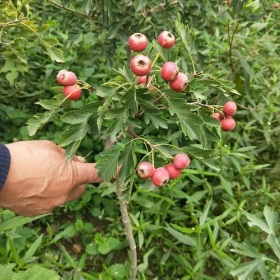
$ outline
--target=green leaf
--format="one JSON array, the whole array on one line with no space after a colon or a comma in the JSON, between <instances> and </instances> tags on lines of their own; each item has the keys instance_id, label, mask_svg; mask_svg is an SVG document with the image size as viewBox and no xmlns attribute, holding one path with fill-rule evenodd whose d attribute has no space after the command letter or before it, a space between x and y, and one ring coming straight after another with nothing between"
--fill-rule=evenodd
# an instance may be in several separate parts
<instances>
[{"instance_id":1,"label":"green leaf","mask_svg":"<svg viewBox=\"0 0 280 280\"><path fill-rule=\"evenodd\" d=\"M146 124L148 124L151 122L157 129L160 127L165 129L169 128L168 127L165 120L161 117L161 113L159 109L149 100L143 99L145 98L139 98L138 96L138 101L140 106L142 107L144 114L144 119Z\"/></svg>"},{"instance_id":2,"label":"green leaf","mask_svg":"<svg viewBox=\"0 0 280 280\"><path fill-rule=\"evenodd\" d=\"M134 167L136 164L136 156L134 152L134 147L133 142L129 142L129 143L125 145L125 147L121 153L119 158L119 162L122 166L122 167L119 174L119 178L122 180L124 180L129 177L130 174L134 172L135 167Z\"/></svg>"},{"instance_id":3,"label":"green leaf","mask_svg":"<svg viewBox=\"0 0 280 280\"><path fill-rule=\"evenodd\" d=\"M168 109L171 115L176 115L178 119L183 133L188 136L190 140L200 140L198 135L202 134L201 133L201 126L203 125L203 121L201 117L196 114L191 112L191 106L187 104L184 98L180 97L178 97L178 94L173 94L175 93L168 92L165 96L166 99L168 103Z\"/></svg>"},{"instance_id":4,"label":"green leaf","mask_svg":"<svg viewBox=\"0 0 280 280\"><path fill-rule=\"evenodd\" d=\"M36 220L39 219L40 219L49 215L52 215L50 214L42 214L44 215L39 215L35 217L27 217L17 216L11 219L5 221L0 224L0 233L9 230L11 230L18 227Z\"/></svg>"},{"instance_id":5,"label":"green leaf","mask_svg":"<svg viewBox=\"0 0 280 280\"><path fill-rule=\"evenodd\" d=\"M267 238L267 242L271 247L271 248L277 257L280 262L280 245L278 239L274 234L270 234Z\"/></svg>"},{"instance_id":6,"label":"green leaf","mask_svg":"<svg viewBox=\"0 0 280 280\"><path fill-rule=\"evenodd\" d=\"M142 273L147 269L149 265L149 261L148 260L149 256L153 253L156 248L157 247L155 247L151 249L145 253L143 257L143 261L142 263L138 265L138 270L141 274Z\"/></svg>"},{"instance_id":7,"label":"green leaf","mask_svg":"<svg viewBox=\"0 0 280 280\"><path fill-rule=\"evenodd\" d=\"M29 259L33 257L34 254L40 245L42 241L43 235L44 234L41 234L28 250L25 254L21 259L21 263L22 265L26 264L29 260Z\"/></svg>"},{"instance_id":8,"label":"green leaf","mask_svg":"<svg viewBox=\"0 0 280 280\"><path fill-rule=\"evenodd\" d=\"M213 199L209 199L206 204L203 212L199 219L199 225L201 226L206 222L208 215L209 211L213 201L211 200Z\"/></svg>"},{"instance_id":9,"label":"green leaf","mask_svg":"<svg viewBox=\"0 0 280 280\"><path fill-rule=\"evenodd\" d=\"M254 79L256 79L256 77L253 71L248 63L244 57L238 50L234 50L234 51L236 54L238 58L240 63L243 68L247 73L248 75Z\"/></svg>"},{"instance_id":10,"label":"green leaf","mask_svg":"<svg viewBox=\"0 0 280 280\"><path fill-rule=\"evenodd\" d=\"M166 223L166 225L165 230L167 231L181 243L185 244L186 245L192 246L196 246L196 240L189 236L190 235L184 234L178 231L171 227L170 226L170 225Z\"/></svg>"},{"instance_id":11,"label":"green leaf","mask_svg":"<svg viewBox=\"0 0 280 280\"><path fill-rule=\"evenodd\" d=\"M246 217L250 220L248 223L249 226L255 226L259 228L265 232L269 234L270 234L274 233L272 231L264 221L256 216L252 214L248 213L246 213Z\"/></svg>"},{"instance_id":12,"label":"green leaf","mask_svg":"<svg viewBox=\"0 0 280 280\"><path fill-rule=\"evenodd\" d=\"M253 258L259 259L263 257L250 243L251 242L246 241L242 243L233 243L234 249L231 249L231 251L248 257Z\"/></svg>"},{"instance_id":13,"label":"green leaf","mask_svg":"<svg viewBox=\"0 0 280 280\"><path fill-rule=\"evenodd\" d=\"M108 270L109 270L110 274L113 275L115 280L129 279L128 278L129 272L128 265L126 264L118 264L118 263L110 266Z\"/></svg>"},{"instance_id":14,"label":"green leaf","mask_svg":"<svg viewBox=\"0 0 280 280\"><path fill-rule=\"evenodd\" d=\"M231 4L229 5L234 8L233 9L234 14L238 14L242 12L243 6L245 0L232 0Z\"/></svg>"},{"instance_id":15,"label":"green leaf","mask_svg":"<svg viewBox=\"0 0 280 280\"><path fill-rule=\"evenodd\" d=\"M59 63L64 63L65 61L63 55L63 51L55 47L51 47L53 48L47 48L47 52L50 57L53 61L55 61Z\"/></svg>"},{"instance_id":16,"label":"green leaf","mask_svg":"<svg viewBox=\"0 0 280 280\"><path fill-rule=\"evenodd\" d=\"M66 149L65 157L69 159L73 159L73 158L75 155L82 141L83 140L78 140L76 141L75 141L67 146Z\"/></svg>"},{"instance_id":17,"label":"green leaf","mask_svg":"<svg viewBox=\"0 0 280 280\"><path fill-rule=\"evenodd\" d=\"M28 131L30 136L34 136L39 129L48 122L50 121L54 114L54 112L50 111L48 112L35 114L32 118L28 120L27 125Z\"/></svg>"},{"instance_id":18,"label":"green leaf","mask_svg":"<svg viewBox=\"0 0 280 280\"><path fill-rule=\"evenodd\" d=\"M235 278L237 275L238 279L239 280L247 280L254 275L257 270L259 266L263 265L263 260L261 259L257 259L252 261L244 263L240 265L236 268L231 271L231 276L232 274Z\"/></svg>"},{"instance_id":19,"label":"green leaf","mask_svg":"<svg viewBox=\"0 0 280 280\"><path fill-rule=\"evenodd\" d=\"M56 95L53 100L41 100L36 103L37 104L50 111L49 111L42 113L35 114L32 118L28 120L27 124L27 128L30 136L34 136L39 129L44 125L49 122L52 118L58 111L60 106L64 103L65 99L62 95Z\"/></svg>"},{"instance_id":20,"label":"green leaf","mask_svg":"<svg viewBox=\"0 0 280 280\"><path fill-rule=\"evenodd\" d=\"M20 272L14 275L11 279L18 280L36 280L40 279L41 280L57 280L61 279L57 272L55 271L44 268L38 265L35 265L23 272Z\"/></svg>"},{"instance_id":21,"label":"green leaf","mask_svg":"<svg viewBox=\"0 0 280 280\"><path fill-rule=\"evenodd\" d=\"M231 182L227 180L222 176L220 176L221 184L221 188L225 190L229 195L233 196L232 187L232 182Z\"/></svg>"},{"instance_id":22,"label":"green leaf","mask_svg":"<svg viewBox=\"0 0 280 280\"><path fill-rule=\"evenodd\" d=\"M62 147L64 147L74 142L83 140L88 131L89 127L87 123L80 123L71 126L62 134L58 142L58 144Z\"/></svg>"},{"instance_id":23,"label":"green leaf","mask_svg":"<svg viewBox=\"0 0 280 280\"><path fill-rule=\"evenodd\" d=\"M119 165L119 158L122 147L121 147L117 145L111 150L106 150L100 153L97 158L97 166L96 166L99 171L99 176L105 180L106 181L107 181L111 180L114 175L116 175L117 169Z\"/></svg>"},{"instance_id":24,"label":"green leaf","mask_svg":"<svg viewBox=\"0 0 280 280\"><path fill-rule=\"evenodd\" d=\"M178 21L175 22L177 32L182 42L184 48L189 56L192 63L193 70L194 74L196 71L193 56L192 58L192 53L196 52L195 51L194 49L190 44L193 42L195 42L195 30L194 30L183 24Z\"/></svg>"},{"instance_id":25,"label":"green leaf","mask_svg":"<svg viewBox=\"0 0 280 280\"><path fill-rule=\"evenodd\" d=\"M1 277L0 279L6 280L11 279L13 279L15 273L12 270L12 269L14 266L13 264L3 265L0 264Z\"/></svg>"},{"instance_id":26,"label":"green leaf","mask_svg":"<svg viewBox=\"0 0 280 280\"><path fill-rule=\"evenodd\" d=\"M87 104L80 109L78 109L65 113L61 118L62 121L72 125L82 123L87 122L90 117L93 116L97 116L97 111L100 105L101 107L102 103L103 102L93 102L95 103L91 103Z\"/></svg>"},{"instance_id":27,"label":"green leaf","mask_svg":"<svg viewBox=\"0 0 280 280\"><path fill-rule=\"evenodd\" d=\"M272 210L269 206L265 206L263 212L265 218L268 226L271 232L271 233L275 234L276 225L277 225L279 217L279 213L276 213L278 212Z\"/></svg>"}]
</instances>

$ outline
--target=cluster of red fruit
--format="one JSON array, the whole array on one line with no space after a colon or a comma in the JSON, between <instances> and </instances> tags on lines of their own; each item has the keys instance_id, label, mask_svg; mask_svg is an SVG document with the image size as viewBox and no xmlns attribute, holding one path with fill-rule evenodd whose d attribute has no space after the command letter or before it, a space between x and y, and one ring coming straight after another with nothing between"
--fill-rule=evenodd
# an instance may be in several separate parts
<instances>
[{"instance_id":1,"label":"cluster of red fruit","mask_svg":"<svg viewBox=\"0 0 280 280\"><path fill-rule=\"evenodd\" d=\"M142 162L138 165L137 172L139 176L143 179L147 179L150 178L153 184L158 187L162 187L166 185L169 181L170 179L174 179L179 177L181 175L181 171L189 166L189 165L191 161L187 154L181 153L175 156L173 160L173 163L169 163L167 164L163 167L154 168L154 166L149 162Z\"/></svg>"},{"instance_id":2,"label":"cluster of red fruit","mask_svg":"<svg viewBox=\"0 0 280 280\"><path fill-rule=\"evenodd\" d=\"M64 96L71 100L77 100L81 97L82 91L81 87L77 84L77 77L75 73L70 71L65 70L63 69L62 71L61 69L57 75L56 80L60 85L64 86L63 90Z\"/></svg>"},{"instance_id":3,"label":"cluster of red fruit","mask_svg":"<svg viewBox=\"0 0 280 280\"><path fill-rule=\"evenodd\" d=\"M237 108L237 107L236 103L232 101L229 101L225 103L223 107L223 113L219 112L214 113L210 116L214 118L215 118L220 122L222 130L226 131L230 131L234 129L236 125L236 123L233 117L235 115Z\"/></svg>"},{"instance_id":4,"label":"cluster of red fruit","mask_svg":"<svg viewBox=\"0 0 280 280\"><path fill-rule=\"evenodd\" d=\"M165 62L162 67L161 76L164 80L168 82L171 89L177 92L181 92L185 89L188 84L188 79L187 75L179 71L179 68L176 63L172 62ZM138 54L132 58L130 62L130 66L131 70L134 74L138 76L138 84L147 84L149 81L148 76L150 72L152 67L152 63L149 57L142 54ZM140 33L135 33L129 37L128 41L128 45L130 49L136 52L142 52L147 48L148 44L148 39L144 34ZM173 34L168 31L164 31L159 34L157 41L159 45L163 48L169 49L174 46L176 40Z\"/></svg>"}]
</instances>

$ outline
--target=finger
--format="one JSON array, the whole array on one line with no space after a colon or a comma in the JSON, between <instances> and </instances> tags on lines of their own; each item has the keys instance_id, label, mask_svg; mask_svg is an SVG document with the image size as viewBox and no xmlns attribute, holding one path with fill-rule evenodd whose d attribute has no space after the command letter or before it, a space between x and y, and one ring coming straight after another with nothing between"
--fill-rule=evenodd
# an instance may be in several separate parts
<instances>
[{"instance_id":1,"label":"finger","mask_svg":"<svg viewBox=\"0 0 280 280\"><path fill-rule=\"evenodd\" d=\"M78 156L75 155L73 158L74 161L77 161L85 163L86 161L84 157Z\"/></svg>"},{"instance_id":2,"label":"finger","mask_svg":"<svg viewBox=\"0 0 280 280\"><path fill-rule=\"evenodd\" d=\"M73 161L71 166L72 168L73 175L72 177L74 181L74 186L77 186L82 185L86 183L99 183L103 181L103 179L98 176L98 170L95 163L85 163L77 161Z\"/></svg>"},{"instance_id":3,"label":"finger","mask_svg":"<svg viewBox=\"0 0 280 280\"><path fill-rule=\"evenodd\" d=\"M68 197L68 201L76 200L77 199L81 197L82 197L83 193L84 195L85 189L85 185L81 185L73 189L72 190L69 194Z\"/></svg>"}]
</instances>

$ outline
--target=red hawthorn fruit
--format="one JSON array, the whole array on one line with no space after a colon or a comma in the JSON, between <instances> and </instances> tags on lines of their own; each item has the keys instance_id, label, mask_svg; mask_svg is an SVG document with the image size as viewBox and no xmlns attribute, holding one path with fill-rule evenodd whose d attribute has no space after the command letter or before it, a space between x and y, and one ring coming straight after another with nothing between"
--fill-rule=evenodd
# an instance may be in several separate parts
<instances>
[{"instance_id":1,"label":"red hawthorn fruit","mask_svg":"<svg viewBox=\"0 0 280 280\"><path fill-rule=\"evenodd\" d=\"M154 173L155 169L153 165L149 162L142 162L138 165L137 172L139 176L140 177L144 179L152 177L152 176Z\"/></svg>"},{"instance_id":2,"label":"red hawthorn fruit","mask_svg":"<svg viewBox=\"0 0 280 280\"><path fill-rule=\"evenodd\" d=\"M145 50L148 44L148 40L146 36L144 34L140 33L135 33L131 35L128 40L128 45L130 49L136 52L139 52Z\"/></svg>"},{"instance_id":3,"label":"red hawthorn fruit","mask_svg":"<svg viewBox=\"0 0 280 280\"><path fill-rule=\"evenodd\" d=\"M68 98L70 100L74 100L74 101L79 99L81 96L82 91L81 87L77 84L70 86L65 86L63 90L64 96Z\"/></svg>"},{"instance_id":4,"label":"red hawthorn fruit","mask_svg":"<svg viewBox=\"0 0 280 280\"><path fill-rule=\"evenodd\" d=\"M176 40L174 36L171 32L167 31L163 31L159 34L158 39L158 43L161 47L169 49L170 48L174 46Z\"/></svg>"},{"instance_id":5,"label":"red hawthorn fruit","mask_svg":"<svg viewBox=\"0 0 280 280\"><path fill-rule=\"evenodd\" d=\"M223 131L230 131L234 129L236 125L236 123L234 119L230 116L229 116L225 118L221 121L221 127Z\"/></svg>"},{"instance_id":6,"label":"red hawthorn fruit","mask_svg":"<svg viewBox=\"0 0 280 280\"><path fill-rule=\"evenodd\" d=\"M225 103L223 107L223 111L225 116L231 116L235 115L237 108L237 107L236 103L232 101L229 101Z\"/></svg>"},{"instance_id":7,"label":"red hawthorn fruit","mask_svg":"<svg viewBox=\"0 0 280 280\"><path fill-rule=\"evenodd\" d=\"M153 184L158 187L162 187L166 185L169 181L169 174L167 170L163 167L160 167L156 168L152 177L151 178Z\"/></svg>"},{"instance_id":8,"label":"red hawthorn fruit","mask_svg":"<svg viewBox=\"0 0 280 280\"><path fill-rule=\"evenodd\" d=\"M141 84L145 85L149 82L148 81L150 81L150 77L148 80L147 82L147 78L149 76L146 75L144 76L138 76L138 84L141 85Z\"/></svg>"},{"instance_id":9,"label":"red hawthorn fruit","mask_svg":"<svg viewBox=\"0 0 280 280\"><path fill-rule=\"evenodd\" d=\"M162 67L161 72L161 77L166 81L173 81L176 77L179 72L179 69L176 63L172 62L165 62Z\"/></svg>"},{"instance_id":10,"label":"red hawthorn fruit","mask_svg":"<svg viewBox=\"0 0 280 280\"><path fill-rule=\"evenodd\" d=\"M176 92L182 92L184 91L188 84L188 79L187 75L181 72L179 72L174 80L169 83L171 89Z\"/></svg>"},{"instance_id":11,"label":"red hawthorn fruit","mask_svg":"<svg viewBox=\"0 0 280 280\"><path fill-rule=\"evenodd\" d=\"M75 85L77 81L77 77L75 73L70 71L64 70L64 69L60 71L59 72L56 79L59 84L65 86L71 86Z\"/></svg>"},{"instance_id":12,"label":"red hawthorn fruit","mask_svg":"<svg viewBox=\"0 0 280 280\"><path fill-rule=\"evenodd\" d=\"M180 170L184 169L188 167L191 161L189 157L187 157L189 156L183 153L180 153L176 155L173 160L173 164L175 168Z\"/></svg>"},{"instance_id":13,"label":"red hawthorn fruit","mask_svg":"<svg viewBox=\"0 0 280 280\"><path fill-rule=\"evenodd\" d=\"M176 169L174 165L172 164L166 164L164 168L168 171L169 175L169 176L171 179L175 179L179 177L181 173L181 170L180 169Z\"/></svg>"},{"instance_id":14,"label":"red hawthorn fruit","mask_svg":"<svg viewBox=\"0 0 280 280\"><path fill-rule=\"evenodd\" d=\"M218 112L211 114L211 118L212 117L216 119L217 119L220 123L223 118L224 120L224 115L222 113Z\"/></svg>"},{"instance_id":15,"label":"red hawthorn fruit","mask_svg":"<svg viewBox=\"0 0 280 280\"><path fill-rule=\"evenodd\" d=\"M63 69L59 71L56 77L56 81L61 85L63 85L63 83L64 77L66 72L69 72L67 70Z\"/></svg>"},{"instance_id":16,"label":"red hawthorn fruit","mask_svg":"<svg viewBox=\"0 0 280 280\"><path fill-rule=\"evenodd\" d=\"M140 54L137 55L131 59L130 64L131 71L136 75L139 76L143 76L148 75L151 70L151 65L152 65L151 61L147 56Z\"/></svg>"}]
</instances>

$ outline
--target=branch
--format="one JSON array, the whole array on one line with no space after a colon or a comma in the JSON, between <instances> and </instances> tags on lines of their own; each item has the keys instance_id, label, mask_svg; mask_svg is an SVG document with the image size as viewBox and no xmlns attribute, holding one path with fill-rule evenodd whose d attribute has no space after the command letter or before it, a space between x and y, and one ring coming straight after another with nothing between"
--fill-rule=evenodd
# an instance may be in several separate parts
<instances>
[{"instance_id":1,"label":"branch","mask_svg":"<svg viewBox=\"0 0 280 280\"><path fill-rule=\"evenodd\" d=\"M127 207L127 201L121 199L121 195L123 190L123 185L118 179L117 184L117 195L120 201L120 210L123 224L124 224L125 229L126 237L128 241L130 249L131 260L130 279L131 280L136 280L137 270L137 251L134 237L130 220Z\"/></svg>"},{"instance_id":2,"label":"branch","mask_svg":"<svg viewBox=\"0 0 280 280\"><path fill-rule=\"evenodd\" d=\"M123 185L121 181L117 179L117 188L116 192L120 203L119 207L126 236L127 239L129 244L130 250L131 263L130 276L130 280L136 280L137 272L137 253L135 240L133 234L132 227L128 213L127 202L126 200L121 199L121 197L123 190ZM109 150L112 149L115 144L122 139L123 135L121 132L113 143L109 138L104 138L105 144L105 149Z\"/></svg>"},{"instance_id":3,"label":"branch","mask_svg":"<svg viewBox=\"0 0 280 280\"><path fill-rule=\"evenodd\" d=\"M92 21L91 17L88 14L76 11L76 10L69 8L56 2L52 0L47 0L47 2L49 2L54 5L65 10L73 13L80 16L88 18L91 22Z\"/></svg>"},{"instance_id":4,"label":"branch","mask_svg":"<svg viewBox=\"0 0 280 280\"><path fill-rule=\"evenodd\" d=\"M233 42L235 34L236 33L239 26L239 24L238 22L234 29L231 38L230 35L230 24L228 20L228 26L227 24L228 32L228 38L229 48L229 52L230 66L233 73L234 73L234 68L232 56Z\"/></svg>"},{"instance_id":5,"label":"branch","mask_svg":"<svg viewBox=\"0 0 280 280\"><path fill-rule=\"evenodd\" d=\"M5 27L9 25L12 25L20 23L28 18L24 17L24 18L11 21L11 22L4 23L0 23L0 28Z\"/></svg>"}]
</instances>

